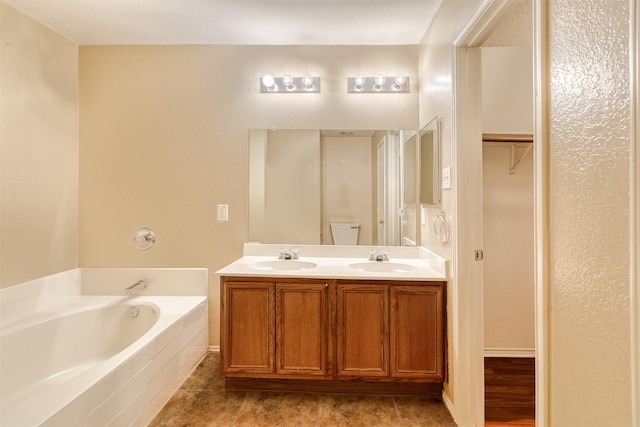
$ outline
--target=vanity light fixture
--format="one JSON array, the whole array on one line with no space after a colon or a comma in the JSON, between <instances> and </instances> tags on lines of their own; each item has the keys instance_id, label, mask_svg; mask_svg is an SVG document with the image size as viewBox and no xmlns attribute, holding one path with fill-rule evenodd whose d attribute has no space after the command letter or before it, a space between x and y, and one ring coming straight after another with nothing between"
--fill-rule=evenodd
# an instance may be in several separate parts
<instances>
[{"instance_id":1,"label":"vanity light fixture","mask_svg":"<svg viewBox=\"0 0 640 427\"><path fill-rule=\"evenodd\" d=\"M383 74L379 74L372 77L368 77L359 75L347 78L348 88L348 93L409 93L409 77L402 74L398 74L395 76L384 76Z\"/></svg>"},{"instance_id":2,"label":"vanity light fixture","mask_svg":"<svg viewBox=\"0 0 640 427\"><path fill-rule=\"evenodd\" d=\"M316 93L320 92L320 77L312 76L308 74L301 77L295 77L289 74L286 74L281 77L275 77L269 74L265 74L260 80L260 93Z\"/></svg>"}]
</instances>

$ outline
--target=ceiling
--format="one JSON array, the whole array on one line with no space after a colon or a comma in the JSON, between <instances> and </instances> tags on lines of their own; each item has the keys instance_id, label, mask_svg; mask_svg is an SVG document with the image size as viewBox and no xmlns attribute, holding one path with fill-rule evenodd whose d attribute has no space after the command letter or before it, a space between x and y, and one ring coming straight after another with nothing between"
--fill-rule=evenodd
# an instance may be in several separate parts
<instances>
[{"instance_id":1,"label":"ceiling","mask_svg":"<svg viewBox=\"0 0 640 427\"><path fill-rule=\"evenodd\" d=\"M252 1L240 0L1 0L17 9L79 45L166 44L294 45L414 45L419 44L442 0L256 0Z\"/></svg>"}]
</instances>

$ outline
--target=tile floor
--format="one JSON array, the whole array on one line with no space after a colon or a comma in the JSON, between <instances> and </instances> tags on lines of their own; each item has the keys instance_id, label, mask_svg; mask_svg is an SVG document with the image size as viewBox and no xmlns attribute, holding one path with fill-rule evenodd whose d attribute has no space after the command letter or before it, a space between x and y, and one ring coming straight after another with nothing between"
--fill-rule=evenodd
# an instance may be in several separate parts
<instances>
[{"instance_id":1,"label":"tile floor","mask_svg":"<svg viewBox=\"0 0 640 427\"><path fill-rule=\"evenodd\" d=\"M202 362L174 395L149 426L157 427L190 426L249 426L253 427L268 426L324 426L331 427L346 426L350 427L363 426L418 426L425 427L456 426L450 414L441 401L425 397L399 396L370 396L323 394L247 392L224 392L223 381L219 374L219 353L208 353Z\"/></svg>"}]
</instances>

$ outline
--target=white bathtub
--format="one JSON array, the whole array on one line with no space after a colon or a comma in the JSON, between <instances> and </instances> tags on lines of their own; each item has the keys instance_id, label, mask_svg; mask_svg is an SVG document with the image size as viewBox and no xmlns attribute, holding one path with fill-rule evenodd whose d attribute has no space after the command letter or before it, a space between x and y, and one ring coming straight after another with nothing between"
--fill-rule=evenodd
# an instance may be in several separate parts
<instances>
[{"instance_id":1,"label":"white bathtub","mask_svg":"<svg viewBox=\"0 0 640 427\"><path fill-rule=\"evenodd\" d=\"M121 295L85 295L81 294L12 322L3 324L0 333L0 423L3 427L52 426L98 426L147 425L207 352L207 296L188 295L174 296L140 295L132 297ZM153 287L153 281L148 279L148 288Z\"/></svg>"}]
</instances>

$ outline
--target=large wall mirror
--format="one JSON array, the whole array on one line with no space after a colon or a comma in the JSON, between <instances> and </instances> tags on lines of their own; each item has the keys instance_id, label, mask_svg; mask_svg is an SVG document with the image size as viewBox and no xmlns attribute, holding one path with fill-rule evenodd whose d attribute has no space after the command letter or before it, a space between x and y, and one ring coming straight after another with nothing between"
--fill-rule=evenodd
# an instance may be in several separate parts
<instances>
[{"instance_id":1,"label":"large wall mirror","mask_svg":"<svg viewBox=\"0 0 640 427\"><path fill-rule=\"evenodd\" d=\"M419 189L420 195L419 199L421 204L436 205L440 203L441 195L441 158L440 154L441 149L439 123L438 117L434 117L420 132L419 155L420 160L419 164L420 172Z\"/></svg>"},{"instance_id":2,"label":"large wall mirror","mask_svg":"<svg viewBox=\"0 0 640 427\"><path fill-rule=\"evenodd\" d=\"M359 130L340 131L336 130L280 129L276 130L256 129L249 132L249 242L295 244L337 244L332 225L342 224L347 236L347 244L370 245L388 245L415 244L415 227L407 240L401 238L403 217L399 214L405 198L401 187L403 164L407 162L417 165L418 148L416 144L417 131ZM412 140L415 148L404 153L400 148L408 140ZM411 172L415 177L418 171L414 167Z\"/></svg>"}]
</instances>

